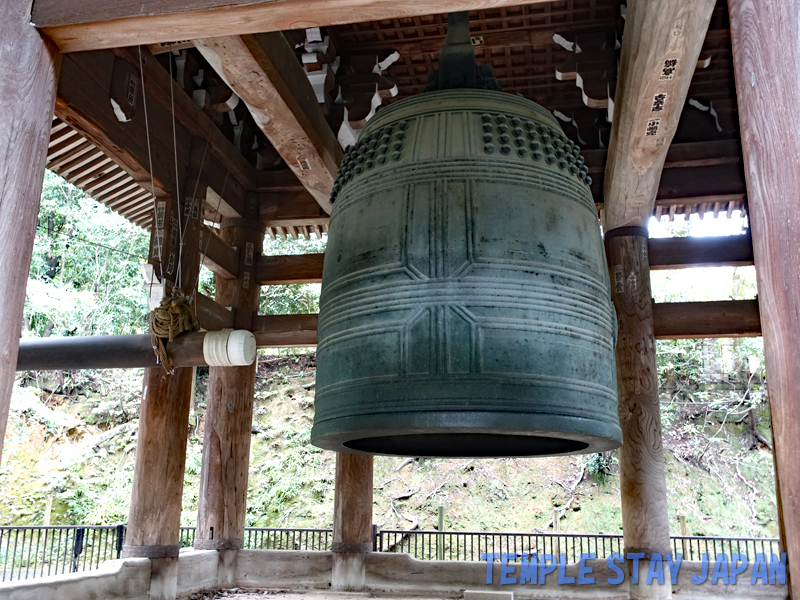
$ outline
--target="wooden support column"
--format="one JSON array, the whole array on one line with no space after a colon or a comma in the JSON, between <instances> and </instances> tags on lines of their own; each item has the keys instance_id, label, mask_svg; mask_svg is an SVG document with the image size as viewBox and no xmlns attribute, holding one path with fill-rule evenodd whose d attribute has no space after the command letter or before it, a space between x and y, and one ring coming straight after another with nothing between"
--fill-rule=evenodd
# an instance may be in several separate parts
<instances>
[{"instance_id":1,"label":"wooden support column","mask_svg":"<svg viewBox=\"0 0 800 600\"><path fill-rule=\"evenodd\" d=\"M627 550L646 554L670 552L666 487L661 431L646 226L653 211L668 150L677 127L716 0L629 0L620 58L619 74L614 99L614 114L604 181L604 224L612 296L618 315L619 337L616 352L620 417L623 441L619 454L621 479L620 483L624 541ZM633 598L670 598L672 590L668 571L663 585L646 585L644 576L629 590ZM649 566L649 561L639 561L640 573Z\"/></svg>"},{"instance_id":2,"label":"wooden support column","mask_svg":"<svg viewBox=\"0 0 800 600\"><path fill-rule=\"evenodd\" d=\"M798 234L800 215L800 125L796 119L800 112L800 97L797 93L797 72L800 65L800 48L797 43L800 21L796 3L779 0L729 0L730 23L749 208L758 286L758 299L761 316L774 443L778 506L782 546L787 553L789 566L800 564L800 372L800 241Z\"/></svg>"},{"instance_id":3,"label":"wooden support column","mask_svg":"<svg viewBox=\"0 0 800 600\"><path fill-rule=\"evenodd\" d=\"M234 572L236 552L243 547L254 391L257 360L249 367L210 367L209 377L197 526L194 547L198 549L217 549L220 553L218 580L220 586L234 586ZM216 303L233 309L235 329L250 329L260 301L260 286L255 279L255 266L262 250L265 227L258 220L258 196L250 193L246 201L246 218L222 221L220 234L223 241L238 249L238 279L228 280L215 275Z\"/></svg>"},{"instance_id":4,"label":"wooden support column","mask_svg":"<svg viewBox=\"0 0 800 600\"><path fill-rule=\"evenodd\" d=\"M51 126L59 62L59 52L29 24L32 1L4 3L3 18L0 22L0 96L3 100L3 109L0 113L0 248L0 262L3 266L3 290L0 299L0 430L0 459L3 444L14 379L25 297Z\"/></svg>"},{"instance_id":5,"label":"wooden support column","mask_svg":"<svg viewBox=\"0 0 800 600\"><path fill-rule=\"evenodd\" d=\"M654 553L670 553L669 523L658 388L658 380L647 245L647 232L644 228L626 227L608 232L605 239L611 284L611 294L617 313L619 328L616 355L619 400L618 411L624 442L619 451L620 489L625 552L644 553L644 560L639 562L639 585L631 585L631 598L671 598L670 574L665 570L665 585L644 585L650 557Z\"/></svg>"},{"instance_id":6,"label":"wooden support column","mask_svg":"<svg viewBox=\"0 0 800 600\"><path fill-rule=\"evenodd\" d=\"M171 600L176 598L181 510L191 394L194 384L194 369L190 367L175 368L169 375L160 367L145 369L136 451L133 487L123 557L147 557L152 558L150 600ZM202 223L202 210L190 201L194 186L192 181L187 193L181 195L181 203L170 197L156 199L154 226L152 231L149 262L153 264L156 276L166 284L168 294L174 286L179 287L189 296L195 290L199 265L199 240Z\"/></svg>"},{"instance_id":7,"label":"wooden support column","mask_svg":"<svg viewBox=\"0 0 800 600\"><path fill-rule=\"evenodd\" d=\"M333 590L344 591L359 591L365 588L367 554L373 550L372 529L373 484L373 456L341 453L337 453L336 462L334 510L332 580Z\"/></svg>"}]
</instances>

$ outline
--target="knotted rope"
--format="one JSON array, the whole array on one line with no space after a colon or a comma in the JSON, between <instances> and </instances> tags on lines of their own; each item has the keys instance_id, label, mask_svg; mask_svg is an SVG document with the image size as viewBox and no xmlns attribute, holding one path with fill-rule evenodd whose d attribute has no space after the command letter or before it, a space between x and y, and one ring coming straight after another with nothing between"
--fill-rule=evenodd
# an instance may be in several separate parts
<instances>
[{"instance_id":1,"label":"knotted rope","mask_svg":"<svg viewBox=\"0 0 800 600\"><path fill-rule=\"evenodd\" d=\"M150 312L150 324L151 340L156 357L167 373L171 374L174 370L173 364L166 351L164 340L172 341L179 335L187 331L197 331L199 327L196 318L191 309L190 300L179 288L173 288L171 295L162 300L159 307Z\"/></svg>"}]
</instances>

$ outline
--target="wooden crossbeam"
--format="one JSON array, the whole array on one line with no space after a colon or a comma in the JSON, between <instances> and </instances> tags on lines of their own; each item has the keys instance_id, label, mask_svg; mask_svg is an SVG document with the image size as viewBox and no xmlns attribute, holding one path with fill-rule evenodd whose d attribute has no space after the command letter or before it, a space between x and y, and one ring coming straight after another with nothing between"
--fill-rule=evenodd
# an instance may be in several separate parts
<instances>
[{"instance_id":1,"label":"wooden crossbeam","mask_svg":"<svg viewBox=\"0 0 800 600\"><path fill-rule=\"evenodd\" d=\"M259 194L260 206L260 221L268 227L311 226L328 224L329 218L316 201L306 190L296 192L271 192Z\"/></svg>"},{"instance_id":2,"label":"wooden crossbeam","mask_svg":"<svg viewBox=\"0 0 800 600\"><path fill-rule=\"evenodd\" d=\"M33 6L32 21L64 52L120 47L224 36L233 34L249 34L428 15L433 12L442 13L529 4L532 0L442 0L434 5L414 0L351 0L347 2L324 0L284 0L277 2L270 0L186 0L178 4L156 0L107 2L102 0L37 0Z\"/></svg>"},{"instance_id":3,"label":"wooden crossbeam","mask_svg":"<svg viewBox=\"0 0 800 600\"><path fill-rule=\"evenodd\" d=\"M234 328L234 313L203 294L197 293L195 304L197 316L201 329L208 331L217 331L226 328Z\"/></svg>"},{"instance_id":4,"label":"wooden crossbeam","mask_svg":"<svg viewBox=\"0 0 800 600\"><path fill-rule=\"evenodd\" d=\"M652 238L648 240L648 251L651 270L679 269L692 267L747 266L754 265L752 241L750 235L736 235L732 236L702 237Z\"/></svg>"},{"instance_id":5,"label":"wooden crossbeam","mask_svg":"<svg viewBox=\"0 0 800 600\"><path fill-rule=\"evenodd\" d=\"M694 167L704 167L725 164L742 164L742 152L739 140L723 140L718 141L690 142L670 145L665 158L664 169L676 169ZM605 149L581 151L592 178L603 177L608 153Z\"/></svg>"},{"instance_id":6,"label":"wooden crossbeam","mask_svg":"<svg viewBox=\"0 0 800 600\"><path fill-rule=\"evenodd\" d=\"M658 303L653 306L655 333L657 339L740 337L750 337L762 335L756 299L735 301L666 303ZM314 346L317 342L317 314L302 314L300 315L263 315L255 317L253 323L253 331L259 348L274 347L295 347Z\"/></svg>"},{"instance_id":7,"label":"wooden crossbeam","mask_svg":"<svg viewBox=\"0 0 800 600\"><path fill-rule=\"evenodd\" d=\"M238 278L239 268L239 251L225 241L215 232L208 227L204 227L201 231L200 247L202 264L214 273L225 279L232 280Z\"/></svg>"},{"instance_id":8,"label":"wooden crossbeam","mask_svg":"<svg viewBox=\"0 0 800 600\"><path fill-rule=\"evenodd\" d=\"M604 182L604 225L606 231L625 226L645 226L653 211L666 154L676 130L716 0L632 0L628 2L614 105L614 115Z\"/></svg>"},{"instance_id":9,"label":"wooden crossbeam","mask_svg":"<svg viewBox=\"0 0 800 600\"><path fill-rule=\"evenodd\" d=\"M671 145L664 171L657 187L655 205L663 207L705 204L712 206L718 202L726 206L730 201L741 202L746 196L745 184L741 163L741 150L737 140L720 142L703 142ZM270 227L296 227L328 224L328 216L289 171L281 173L267 173L259 176L259 189L266 190L259 194L261 202L261 222ZM596 177L592 184L593 194L602 199L602 172L606 157L606 150L584 151L587 164Z\"/></svg>"},{"instance_id":10,"label":"wooden crossbeam","mask_svg":"<svg viewBox=\"0 0 800 600\"><path fill-rule=\"evenodd\" d=\"M259 348L276 347L296 347L315 346L317 342L317 328L318 314L296 314L294 315L263 315L254 317L252 330Z\"/></svg>"},{"instance_id":11,"label":"wooden crossbeam","mask_svg":"<svg viewBox=\"0 0 800 600\"><path fill-rule=\"evenodd\" d=\"M195 45L216 71L245 102L258 125L300 181L326 212L330 212L329 196L342 154L341 148L325 118L307 77L286 37L281 32L255 35L225 37L196 40Z\"/></svg>"},{"instance_id":12,"label":"wooden crossbeam","mask_svg":"<svg viewBox=\"0 0 800 600\"><path fill-rule=\"evenodd\" d=\"M744 266L753 265L753 255L752 242L749 235L737 235L733 236L653 238L648 240L648 250L651 270L681 269L695 267ZM318 283L322 281L324 254L304 254L302 255L264 256L259 259L256 268L256 281L263 285L295 284L302 283Z\"/></svg>"},{"instance_id":13,"label":"wooden crossbeam","mask_svg":"<svg viewBox=\"0 0 800 600\"><path fill-rule=\"evenodd\" d=\"M761 335L761 325L757 300L738 300L730 301L663 303L654 303L653 308L654 331L656 339L681 339L739 337L753 337Z\"/></svg>"},{"instance_id":14,"label":"wooden crossbeam","mask_svg":"<svg viewBox=\"0 0 800 600\"><path fill-rule=\"evenodd\" d=\"M257 260L255 277L257 282L263 285L316 283L321 282L324 257L324 254L306 254L302 255L262 256Z\"/></svg>"}]
</instances>

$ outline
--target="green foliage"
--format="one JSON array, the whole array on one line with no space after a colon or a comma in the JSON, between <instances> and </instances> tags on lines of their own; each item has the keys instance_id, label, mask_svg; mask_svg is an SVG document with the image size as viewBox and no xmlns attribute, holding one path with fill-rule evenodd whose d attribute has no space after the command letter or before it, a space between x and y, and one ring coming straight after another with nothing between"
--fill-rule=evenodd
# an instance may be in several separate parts
<instances>
[{"instance_id":1,"label":"green foliage","mask_svg":"<svg viewBox=\"0 0 800 600\"><path fill-rule=\"evenodd\" d=\"M138 269L147 255L149 237L144 231L85 195L81 191L48 170L45 175L25 310L25 323L32 336L142 333L146 328L148 311L142 282Z\"/></svg>"}]
</instances>

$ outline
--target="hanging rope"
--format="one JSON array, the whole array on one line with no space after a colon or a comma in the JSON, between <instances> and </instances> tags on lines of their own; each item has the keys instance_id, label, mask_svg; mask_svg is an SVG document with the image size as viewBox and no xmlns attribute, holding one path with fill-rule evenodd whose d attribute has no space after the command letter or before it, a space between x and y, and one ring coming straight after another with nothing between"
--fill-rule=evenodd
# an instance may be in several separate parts
<instances>
[{"instance_id":1,"label":"hanging rope","mask_svg":"<svg viewBox=\"0 0 800 600\"><path fill-rule=\"evenodd\" d=\"M166 372L170 374L174 371L174 367L168 355L164 344L165 340L172 341L179 335L187 331L197 331L199 327L197 320L191 309L190 300L180 289L174 288L169 296L162 300L159 307L150 312L150 324L151 340L156 357Z\"/></svg>"}]
</instances>

